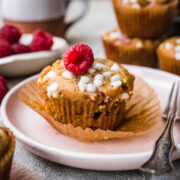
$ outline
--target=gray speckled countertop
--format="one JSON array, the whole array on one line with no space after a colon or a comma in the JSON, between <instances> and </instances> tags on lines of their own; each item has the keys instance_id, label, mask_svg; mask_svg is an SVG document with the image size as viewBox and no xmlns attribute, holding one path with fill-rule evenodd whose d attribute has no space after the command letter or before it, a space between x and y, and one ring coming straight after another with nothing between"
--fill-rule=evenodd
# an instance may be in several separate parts
<instances>
[{"instance_id":1,"label":"gray speckled countertop","mask_svg":"<svg viewBox=\"0 0 180 180\"><path fill-rule=\"evenodd\" d=\"M138 180L142 179L161 180L176 180L180 179L180 160L176 160L174 163L175 167L175 171L171 174L164 174L152 175L147 173L143 173L138 170L128 171L119 171L109 172L93 171L81 169L74 168L54 163L39 157L26 150L21 144L22 143L17 142L16 150L15 152L14 161L20 164L25 166L29 169L35 172L42 174L50 180L122 180ZM111 0L93 0L89 2L90 8L88 13L86 17L71 28L67 34L68 40L70 44L79 43L86 43L90 45L93 49L95 56L102 57L104 56L99 34L104 30L107 30L116 27L116 22L110 1ZM79 1L75 1L77 2L72 3L68 12L70 14L67 19L71 19L74 15L78 13L81 8ZM9 79L9 84L11 87L24 78L20 78L18 79Z\"/></svg>"}]
</instances>

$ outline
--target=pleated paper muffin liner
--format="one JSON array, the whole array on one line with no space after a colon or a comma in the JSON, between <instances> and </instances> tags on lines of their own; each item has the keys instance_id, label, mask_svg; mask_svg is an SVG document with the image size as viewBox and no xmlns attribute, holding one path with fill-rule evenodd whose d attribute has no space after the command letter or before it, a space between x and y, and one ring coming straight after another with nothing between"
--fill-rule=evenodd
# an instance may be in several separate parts
<instances>
[{"instance_id":1,"label":"pleated paper muffin liner","mask_svg":"<svg viewBox=\"0 0 180 180\"><path fill-rule=\"evenodd\" d=\"M92 102L88 99L84 97L81 101L74 101L73 99L67 98L63 96L58 98L59 99L48 98L46 93L42 91L41 93L43 98L45 102L45 107L46 111L50 116L54 117L55 120L64 124L71 124L76 127L80 126L85 129L85 128L89 127L94 128L99 128L107 130L108 129L115 129L120 123L122 119L122 115L124 111L125 107L125 101L123 100L118 102L114 101L111 101L104 103L104 99L101 95L96 98L96 101Z\"/></svg>"},{"instance_id":2,"label":"pleated paper muffin liner","mask_svg":"<svg viewBox=\"0 0 180 180\"><path fill-rule=\"evenodd\" d=\"M3 156L4 157L0 158L0 180L8 180L9 178L9 176L11 168L12 161L14 153L15 145L15 137L14 137L12 132L7 128L4 127L8 133L9 136L11 140L9 149L8 150Z\"/></svg>"},{"instance_id":3,"label":"pleated paper muffin liner","mask_svg":"<svg viewBox=\"0 0 180 180\"><path fill-rule=\"evenodd\" d=\"M154 48L147 48L143 47L143 49L141 48L135 48L137 47L132 48L126 47L122 45L115 45L114 42L109 41L103 38L102 39L103 43L105 52L108 59L111 59L119 63L124 64L129 64L145 66L151 67L155 67L157 64L156 47L158 47L154 45Z\"/></svg>"},{"instance_id":4,"label":"pleated paper muffin liner","mask_svg":"<svg viewBox=\"0 0 180 180\"><path fill-rule=\"evenodd\" d=\"M82 141L97 141L115 138L127 138L141 135L145 133L153 127L159 119L160 109L160 103L158 98L154 90L150 86L150 85L140 78L136 76L134 87L134 91L131 99L127 103L125 111L123 120L119 127L113 131L111 130L106 130L98 129L94 130L90 128L84 129L80 127L75 127L71 124L65 124L55 121L52 116L49 115L45 110L45 103L43 99L40 94L40 89L37 84L35 79L28 83L21 89L19 96L22 101L27 105L38 113L46 119L52 127L53 127L59 132Z\"/></svg>"},{"instance_id":5,"label":"pleated paper muffin liner","mask_svg":"<svg viewBox=\"0 0 180 180\"><path fill-rule=\"evenodd\" d=\"M132 37L151 38L158 37L168 32L172 25L174 14L175 16L177 2L176 0L172 1L168 1L167 3L161 5L157 5L145 7L143 7L139 9L135 9L131 7L124 5L121 4L121 1L117 0L112 0L115 12L119 26L124 35L125 33L128 37Z\"/></svg>"}]
</instances>

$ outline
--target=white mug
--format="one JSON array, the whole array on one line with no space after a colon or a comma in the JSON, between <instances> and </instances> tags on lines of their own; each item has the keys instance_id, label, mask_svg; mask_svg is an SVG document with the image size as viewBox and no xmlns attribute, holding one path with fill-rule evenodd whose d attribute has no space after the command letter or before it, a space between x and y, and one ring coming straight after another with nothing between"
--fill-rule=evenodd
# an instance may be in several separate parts
<instances>
[{"instance_id":1,"label":"white mug","mask_svg":"<svg viewBox=\"0 0 180 180\"><path fill-rule=\"evenodd\" d=\"M39 28L58 36L64 36L68 28L83 17L87 11L88 7L88 0L81 0L84 4L84 9L81 15L71 22L67 23L64 21L67 8L71 0L2 0L2 12L3 22L6 24L10 24L14 25L20 29L23 33L31 33L35 30Z\"/></svg>"}]
</instances>

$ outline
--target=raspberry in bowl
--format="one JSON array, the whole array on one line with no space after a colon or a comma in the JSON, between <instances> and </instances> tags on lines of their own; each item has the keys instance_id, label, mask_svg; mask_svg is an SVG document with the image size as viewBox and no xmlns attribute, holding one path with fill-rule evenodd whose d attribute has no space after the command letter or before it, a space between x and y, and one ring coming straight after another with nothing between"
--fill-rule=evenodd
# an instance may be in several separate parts
<instances>
[{"instance_id":1,"label":"raspberry in bowl","mask_svg":"<svg viewBox=\"0 0 180 180\"><path fill-rule=\"evenodd\" d=\"M0 39L0 58L9 56L13 54L13 52L9 43L10 42L5 41L7 40Z\"/></svg>"},{"instance_id":2,"label":"raspberry in bowl","mask_svg":"<svg viewBox=\"0 0 180 180\"><path fill-rule=\"evenodd\" d=\"M75 127L80 126L83 128L89 128L96 129L98 128L106 130L113 130L121 123L126 103L131 97L132 91L133 90L134 76L129 73L124 67L110 60L104 59L94 59L92 51L87 45L81 44L77 44L70 48L64 55L63 60L58 60L51 66L49 66L42 70L38 80L38 84L41 90L42 96L45 101L45 106L47 113L53 117L57 121L66 124L71 124Z\"/></svg>"},{"instance_id":3,"label":"raspberry in bowl","mask_svg":"<svg viewBox=\"0 0 180 180\"><path fill-rule=\"evenodd\" d=\"M0 77L0 103L1 103L4 97L7 93L8 92L8 88L6 80L1 76Z\"/></svg>"},{"instance_id":4,"label":"raspberry in bowl","mask_svg":"<svg viewBox=\"0 0 180 180\"><path fill-rule=\"evenodd\" d=\"M36 30L33 35L33 37L32 41L30 45L30 47L33 53L34 52L46 50L50 50L53 44L53 39L51 34L47 33L42 30Z\"/></svg>"},{"instance_id":5,"label":"raspberry in bowl","mask_svg":"<svg viewBox=\"0 0 180 180\"><path fill-rule=\"evenodd\" d=\"M54 37L47 33L39 29L34 32L34 34L21 34L19 30L15 27L11 25L6 25L0 29L0 69L1 75L8 77L15 77L33 74L38 72L47 65L50 64L60 57L64 51L67 47L67 42L63 39L58 37Z\"/></svg>"},{"instance_id":6,"label":"raspberry in bowl","mask_svg":"<svg viewBox=\"0 0 180 180\"><path fill-rule=\"evenodd\" d=\"M19 29L14 26L10 25L7 25L3 26L0 30L0 39L3 39L7 41L11 44L16 43L18 42L21 36L21 31L20 33Z\"/></svg>"}]
</instances>

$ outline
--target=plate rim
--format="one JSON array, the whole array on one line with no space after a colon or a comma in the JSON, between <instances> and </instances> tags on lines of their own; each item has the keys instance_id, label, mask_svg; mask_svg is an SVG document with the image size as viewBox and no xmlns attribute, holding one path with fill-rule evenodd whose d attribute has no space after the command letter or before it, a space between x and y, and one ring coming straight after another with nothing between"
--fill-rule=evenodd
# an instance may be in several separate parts
<instances>
[{"instance_id":1,"label":"plate rim","mask_svg":"<svg viewBox=\"0 0 180 180\"><path fill-rule=\"evenodd\" d=\"M60 155L71 157L91 159L92 157L97 159L103 159L105 158L106 160L111 159L122 158L120 159L132 158L136 158L134 159L141 158L148 158L151 154L153 152L149 151L136 153L112 154L104 154L90 153L69 151L55 148L53 147L48 147L45 145L41 143L36 141L19 131L11 122L8 118L6 114L6 109L7 103L9 99L15 91L19 90L23 85L29 81L38 77L38 73L37 75L32 76L22 81L13 87L7 94L3 100L1 106L0 111L3 123L13 131L17 139L24 144L30 145L30 146L43 151L45 150L46 152L51 153L62 154ZM155 69L145 67L141 67L133 65L124 65L126 68L131 69L137 69L137 68L141 70L151 71L169 76L173 78L179 78L179 76L170 73ZM179 143L176 147L176 151L180 151L180 145Z\"/></svg>"}]
</instances>

